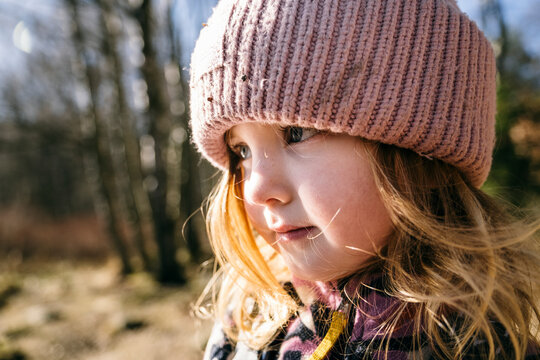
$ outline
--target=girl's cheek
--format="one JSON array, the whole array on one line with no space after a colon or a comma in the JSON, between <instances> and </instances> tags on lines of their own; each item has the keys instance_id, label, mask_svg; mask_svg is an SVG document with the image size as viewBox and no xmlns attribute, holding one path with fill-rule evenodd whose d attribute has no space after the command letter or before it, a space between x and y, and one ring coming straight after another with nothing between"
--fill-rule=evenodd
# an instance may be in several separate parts
<instances>
[{"instance_id":1,"label":"girl's cheek","mask_svg":"<svg viewBox=\"0 0 540 360\"><path fill-rule=\"evenodd\" d=\"M245 207L248 218L252 227L253 227L257 234L261 236L266 242L274 247L275 250L279 252L279 249L275 245L275 241L274 234L266 225L262 207L245 203Z\"/></svg>"},{"instance_id":2,"label":"girl's cheek","mask_svg":"<svg viewBox=\"0 0 540 360\"><path fill-rule=\"evenodd\" d=\"M266 224L263 212L263 208L260 206L252 204L244 200L244 205L246 212L248 218L251 224L259 233L266 228Z\"/></svg>"},{"instance_id":3,"label":"girl's cheek","mask_svg":"<svg viewBox=\"0 0 540 360\"><path fill-rule=\"evenodd\" d=\"M251 225L260 233L265 222L263 211L263 207L255 204L251 201L249 193L251 184L249 180L249 174L246 174L246 170L243 168L243 177L242 196L243 202L247 217Z\"/></svg>"}]
</instances>

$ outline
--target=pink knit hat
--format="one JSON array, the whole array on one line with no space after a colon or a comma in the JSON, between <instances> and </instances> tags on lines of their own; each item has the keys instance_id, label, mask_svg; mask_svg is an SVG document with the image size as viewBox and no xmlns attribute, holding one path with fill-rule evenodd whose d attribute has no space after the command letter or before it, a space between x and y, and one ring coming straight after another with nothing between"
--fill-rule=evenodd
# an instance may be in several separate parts
<instances>
[{"instance_id":1,"label":"pink knit hat","mask_svg":"<svg viewBox=\"0 0 540 360\"><path fill-rule=\"evenodd\" d=\"M200 151L216 166L226 170L228 163L228 154L224 140L224 133L235 124L252 121L309 127L353 135L413 150L417 153L442 160L459 168L476 187L486 180L491 165L494 139L496 72L494 55L489 42L473 22L459 10L454 0L221 0L208 23L202 30L191 59L191 123L194 141Z\"/></svg>"}]
</instances>

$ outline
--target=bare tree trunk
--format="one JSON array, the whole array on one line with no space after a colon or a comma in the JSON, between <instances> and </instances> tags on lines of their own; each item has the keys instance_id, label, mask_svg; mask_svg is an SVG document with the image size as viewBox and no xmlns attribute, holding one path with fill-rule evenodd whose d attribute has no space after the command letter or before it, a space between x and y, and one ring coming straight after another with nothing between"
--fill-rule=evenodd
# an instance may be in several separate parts
<instances>
[{"instance_id":1,"label":"bare tree trunk","mask_svg":"<svg viewBox=\"0 0 540 360\"><path fill-rule=\"evenodd\" d=\"M183 163L187 179L182 188L183 198L182 207L185 213L189 214L190 216L185 226L184 236L186 240L192 261L199 262L202 258L201 243L204 238L204 226L202 230L200 224L194 216L200 209L202 201L200 185L199 167L197 165L197 155L190 143L186 141L184 150L186 154Z\"/></svg>"},{"instance_id":2,"label":"bare tree trunk","mask_svg":"<svg viewBox=\"0 0 540 360\"><path fill-rule=\"evenodd\" d=\"M170 182L175 179L179 161L171 143L170 135L172 127L172 118L170 110L170 102L163 70L159 65L156 52L153 46L152 5L151 0L144 0L134 14L141 28L144 43L143 48L143 53L145 57L145 62L141 69L142 73L147 85L147 93L149 98L150 134L154 139L155 145L155 174L158 186L150 195L154 218L159 258L158 280L165 283L184 284L186 280L181 266L176 259L177 246L175 239L175 226L180 215L178 208L180 200L176 194L180 190L174 188Z\"/></svg>"},{"instance_id":3,"label":"bare tree trunk","mask_svg":"<svg viewBox=\"0 0 540 360\"><path fill-rule=\"evenodd\" d=\"M180 145L182 158L181 161L181 172L182 176L179 186L181 197L181 213L183 214L181 227L183 231L182 235L186 242L191 261L198 263L201 259L201 240L204 238L205 228L200 226L193 215L199 210L202 202L201 188L199 172L199 157L188 140L189 122L189 96L187 82L184 78L180 66L181 56L182 56L180 44L175 38L172 14L173 3L169 2L167 27L171 49L171 64L175 64L178 75L178 81L175 85L175 100L183 103L183 112L177 114L178 123L180 127L184 132L183 140Z\"/></svg>"},{"instance_id":4,"label":"bare tree trunk","mask_svg":"<svg viewBox=\"0 0 540 360\"><path fill-rule=\"evenodd\" d=\"M145 271L153 272L153 265L147 249L147 245L155 242L154 235L154 225L152 217L152 211L149 199L143 185L143 178L138 140L133 122L133 116L128 106L122 80L122 75L124 72L123 65L120 59L117 46L117 31L112 24L114 15L111 7L110 0L96 0L99 7L104 31L105 53L112 59L113 67L112 72L117 93L117 102L119 119L122 130L126 162L130 182L130 193L134 205L133 212L133 220L135 231L135 243L143 264Z\"/></svg>"},{"instance_id":5,"label":"bare tree trunk","mask_svg":"<svg viewBox=\"0 0 540 360\"><path fill-rule=\"evenodd\" d=\"M515 52L520 46L519 41L512 36L507 25L504 12L502 7L501 0L483 0L481 11L484 26L496 31L496 42L499 50L497 57L498 83L497 96L498 107L497 116L497 146L494 155L493 169L490 174L498 180L500 189L525 189L532 183L531 159L526 156L520 155L516 145L511 137L512 130L519 120L523 109L523 101L518 89L524 85L523 80L518 72L516 72L513 64L519 59ZM515 204L524 204L528 201L526 191L509 191L501 190L506 198Z\"/></svg>"},{"instance_id":6,"label":"bare tree trunk","mask_svg":"<svg viewBox=\"0 0 540 360\"><path fill-rule=\"evenodd\" d=\"M107 206L105 217L113 245L117 252L122 262L122 273L127 274L133 272L123 234L121 227L121 221L123 220L121 200L116 184L114 167L109 145L106 126L103 121L99 110L97 106L99 80L100 76L99 70L95 62L88 58L88 52L85 51L85 36L81 24L78 9L77 0L65 0L66 4L71 10L73 14L74 24L73 40L78 54L83 56L82 64L85 71L85 78L91 99L89 113L89 117L93 119L94 130L94 134L92 138L93 148L96 154L98 168L102 195L104 196Z\"/></svg>"},{"instance_id":7,"label":"bare tree trunk","mask_svg":"<svg viewBox=\"0 0 540 360\"><path fill-rule=\"evenodd\" d=\"M500 0L484 0L481 9L482 19L485 25L490 21L494 21L497 27L499 32L497 40L500 46L500 52L497 57L497 69L503 78L506 74L506 60L508 56L509 41L508 34L508 30Z\"/></svg>"}]
</instances>

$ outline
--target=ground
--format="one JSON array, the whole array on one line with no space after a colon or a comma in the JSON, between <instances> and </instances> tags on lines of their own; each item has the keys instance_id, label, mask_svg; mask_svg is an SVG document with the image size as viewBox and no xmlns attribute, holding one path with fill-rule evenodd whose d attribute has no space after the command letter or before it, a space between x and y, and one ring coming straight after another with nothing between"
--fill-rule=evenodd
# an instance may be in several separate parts
<instances>
[{"instance_id":1,"label":"ground","mask_svg":"<svg viewBox=\"0 0 540 360\"><path fill-rule=\"evenodd\" d=\"M96 263L52 262L38 262L24 263L11 259L0 259L0 360L30 359L35 360L47 359L116 360L158 359L162 360L175 359L189 360L201 359L211 323L192 316L193 304L208 278L200 273L193 272L189 286L180 288L159 286L147 274L137 274L124 278L118 277L118 267L114 261Z\"/></svg>"}]
</instances>

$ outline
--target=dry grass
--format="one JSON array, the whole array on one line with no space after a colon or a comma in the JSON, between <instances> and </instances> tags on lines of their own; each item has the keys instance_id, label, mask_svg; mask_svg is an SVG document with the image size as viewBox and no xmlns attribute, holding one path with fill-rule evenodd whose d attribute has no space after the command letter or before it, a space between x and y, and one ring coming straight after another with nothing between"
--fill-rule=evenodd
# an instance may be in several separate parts
<instances>
[{"instance_id":1,"label":"dry grass","mask_svg":"<svg viewBox=\"0 0 540 360\"><path fill-rule=\"evenodd\" d=\"M32 208L15 206L0 208L0 255L12 252L16 253L25 259L35 257L61 259L69 258L86 259L102 259L112 254L111 248L107 240L106 234L97 217L93 214L80 214L58 219L53 218Z\"/></svg>"},{"instance_id":2,"label":"dry grass","mask_svg":"<svg viewBox=\"0 0 540 360\"><path fill-rule=\"evenodd\" d=\"M159 359L201 359L211 324L199 321L190 316L191 304L204 285L207 276L192 274L192 282L186 288L171 288L161 287L145 274L138 274L119 280L117 264L113 261L103 263L45 262L21 263L14 259L0 259L0 293L5 289L4 304L0 309L0 350L8 344L11 349L19 349L29 359L82 359L86 360Z\"/></svg>"}]
</instances>

